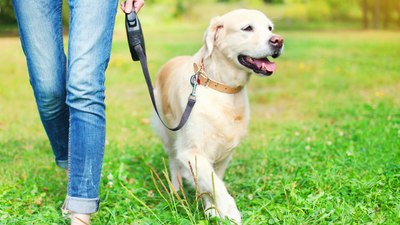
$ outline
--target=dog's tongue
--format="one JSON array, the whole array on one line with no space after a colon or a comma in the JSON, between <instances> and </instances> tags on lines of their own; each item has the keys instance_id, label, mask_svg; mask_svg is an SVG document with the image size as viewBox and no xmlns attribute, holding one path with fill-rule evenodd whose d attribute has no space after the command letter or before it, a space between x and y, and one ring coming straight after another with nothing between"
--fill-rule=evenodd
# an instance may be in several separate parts
<instances>
[{"instance_id":1,"label":"dog's tongue","mask_svg":"<svg viewBox=\"0 0 400 225\"><path fill-rule=\"evenodd\" d=\"M276 66L274 62L271 62L267 59L253 59L254 64L261 70L269 72L274 72L276 68Z\"/></svg>"}]
</instances>

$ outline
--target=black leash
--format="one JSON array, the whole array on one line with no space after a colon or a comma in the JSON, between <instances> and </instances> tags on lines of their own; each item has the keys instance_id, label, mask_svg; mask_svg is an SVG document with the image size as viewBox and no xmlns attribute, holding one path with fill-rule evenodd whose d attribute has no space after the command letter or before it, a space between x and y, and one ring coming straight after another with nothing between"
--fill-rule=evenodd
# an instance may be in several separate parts
<instances>
[{"instance_id":1,"label":"black leash","mask_svg":"<svg viewBox=\"0 0 400 225\"><path fill-rule=\"evenodd\" d=\"M125 21L128 40L131 56L133 61L140 61L142 69L147 85L150 96L154 109L163 125L167 128L172 131L176 131L180 129L185 125L196 102L196 92L197 82L191 82L193 87L192 92L189 96L187 104L180 121L178 125L174 128L170 128L162 119L158 111L154 95L152 83L148 69L147 59L145 51L145 45L144 38L139 19L136 14L134 10L130 14L126 14ZM197 80L198 73L194 73L191 80Z\"/></svg>"}]
</instances>

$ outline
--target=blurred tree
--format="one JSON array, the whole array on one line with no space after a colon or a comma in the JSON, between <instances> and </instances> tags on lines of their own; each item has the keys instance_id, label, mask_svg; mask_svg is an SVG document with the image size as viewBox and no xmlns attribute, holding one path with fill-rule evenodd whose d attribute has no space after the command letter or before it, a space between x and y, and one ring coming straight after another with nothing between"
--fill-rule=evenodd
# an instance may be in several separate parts
<instances>
[{"instance_id":1,"label":"blurred tree","mask_svg":"<svg viewBox=\"0 0 400 225\"><path fill-rule=\"evenodd\" d=\"M62 11L62 21L65 29L68 30L69 28L69 13L68 0L63 0Z\"/></svg>"},{"instance_id":2,"label":"blurred tree","mask_svg":"<svg viewBox=\"0 0 400 225\"><path fill-rule=\"evenodd\" d=\"M392 24L396 24L396 19L395 19L397 16L397 24L400 28L400 1L398 0L383 0L379 1L380 5L379 5L382 12L381 18L380 18L382 26L386 29L387 28Z\"/></svg>"},{"instance_id":3,"label":"blurred tree","mask_svg":"<svg viewBox=\"0 0 400 225\"><path fill-rule=\"evenodd\" d=\"M288 5L304 5L307 17L306 19L313 21L341 20L346 20L350 19L351 10L354 9L356 0L345 0L347 1L339 0L284 0L284 3Z\"/></svg>"},{"instance_id":4,"label":"blurred tree","mask_svg":"<svg viewBox=\"0 0 400 225\"><path fill-rule=\"evenodd\" d=\"M0 0L0 24L15 24L16 22L16 20L14 14L12 5L11 0Z\"/></svg>"},{"instance_id":5,"label":"blurred tree","mask_svg":"<svg viewBox=\"0 0 400 225\"><path fill-rule=\"evenodd\" d=\"M172 16L176 18L189 15L194 11L194 7L201 2L215 3L218 2L225 2L229 3L236 2L240 2L244 4L249 2L253 3L257 2L261 4L284 4L289 7L295 5L291 9L297 15L306 20L315 21L340 20L344 21L356 18L354 15L354 9L358 5L362 15L361 20L364 28L383 29L392 28L397 25L400 29L400 0L318 0L205 0L201 1L191 0L146 0L147 4L154 4L161 3L171 6ZM0 0L0 24L15 24L16 21L13 10L11 0ZM63 0L63 8L62 12L64 25L68 30L69 16L68 0Z\"/></svg>"},{"instance_id":6,"label":"blurred tree","mask_svg":"<svg viewBox=\"0 0 400 225\"><path fill-rule=\"evenodd\" d=\"M284 3L284 0L263 0L264 3L271 4L280 4Z\"/></svg>"},{"instance_id":7,"label":"blurred tree","mask_svg":"<svg viewBox=\"0 0 400 225\"><path fill-rule=\"evenodd\" d=\"M216 0L216 2L237 2L240 0Z\"/></svg>"},{"instance_id":8,"label":"blurred tree","mask_svg":"<svg viewBox=\"0 0 400 225\"><path fill-rule=\"evenodd\" d=\"M188 6L184 5L183 0L177 0L175 4L175 8L174 17L179 17L185 14L185 10L186 11Z\"/></svg>"},{"instance_id":9,"label":"blurred tree","mask_svg":"<svg viewBox=\"0 0 400 225\"><path fill-rule=\"evenodd\" d=\"M331 14L331 18L335 20L344 20L349 19L349 14L354 5L354 0L349 0L345 1L341 0L326 0L328 6L329 6Z\"/></svg>"},{"instance_id":10,"label":"blurred tree","mask_svg":"<svg viewBox=\"0 0 400 225\"><path fill-rule=\"evenodd\" d=\"M396 24L400 28L400 0L359 0L359 4L361 8L362 15L363 25L365 29L371 28L375 29L384 28L388 28L392 24Z\"/></svg>"},{"instance_id":11,"label":"blurred tree","mask_svg":"<svg viewBox=\"0 0 400 225\"><path fill-rule=\"evenodd\" d=\"M369 4L368 0L359 0L359 2L361 9L362 13L363 25L364 29L367 29L369 26L368 11L370 7L369 8Z\"/></svg>"},{"instance_id":12,"label":"blurred tree","mask_svg":"<svg viewBox=\"0 0 400 225\"><path fill-rule=\"evenodd\" d=\"M182 17L185 15L186 15L191 12L191 10L195 5L198 1L194 0L166 0L168 1L172 1L175 6L174 12L173 15L175 18Z\"/></svg>"},{"instance_id":13,"label":"blurred tree","mask_svg":"<svg viewBox=\"0 0 400 225\"><path fill-rule=\"evenodd\" d=\"M0 24L16 24L16 19L14 13L14 11L12 5L12 1L10 0L0 0ZM69 15L68 0L63 0L63 8L62 12L63 20L63 24L67 27L68 27L69 21Z\"/></svg>"}]
</instances>

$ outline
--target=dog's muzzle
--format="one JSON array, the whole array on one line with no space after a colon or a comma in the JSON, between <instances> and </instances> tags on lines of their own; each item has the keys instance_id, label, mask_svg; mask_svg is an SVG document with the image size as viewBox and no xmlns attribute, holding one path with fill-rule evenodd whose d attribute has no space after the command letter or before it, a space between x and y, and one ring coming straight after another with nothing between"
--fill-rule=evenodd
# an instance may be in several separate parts
<instances>
[{"instance_id":1,"label":"dog's muzzle","mask_svg":"<svg viewBox=\"0 0 400 225\"><path fill-rule=\"evenodd\" d=\"M270 39L269 41L269 45L273 48L273 52L272 57L275 58L279 57L281 54L283 49L284 41L283 37L282 37L278 35L273 35Z\"/></svg>"}]
</instances>

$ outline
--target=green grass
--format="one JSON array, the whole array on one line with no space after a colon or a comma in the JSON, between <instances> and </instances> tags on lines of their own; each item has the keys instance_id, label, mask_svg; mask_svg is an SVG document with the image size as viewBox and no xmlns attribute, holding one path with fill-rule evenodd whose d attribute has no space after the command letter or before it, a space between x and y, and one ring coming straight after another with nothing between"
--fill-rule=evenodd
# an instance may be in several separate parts
<instances>
[{"instance_id":1,"label":"green grass","mask_svg":"<svg viewBox=\"0 0 400 225\"><path fill-rule=\"evenodd\" d=\"M245 224L400 224L400 96L398 92L400 88L400 33L392 32L346 31L291 31L279 32L278 26L276 31L285 37L286 43L284 55L276 60L278 69L275 74L268 78L252 77L249 86L252 113L248 136L235 151L233 159L226 173L225 182L230 192L236 200ZM107 142L101 186L101 211L94 216L93 224L161 224L217 224L217 221L207 221L200 210L201 204L193 196L196 192L186 187L187 201L191 203L189 207L177 198L167 194L160 182L167 184L167 180L163 174L166 157L160 141L153 133L148 122L152 109L139 65L130 60L122 23L122 15L118 14L112 56L107 73ZM0 224L67 224L69 220L61 218L60 208L66 193L66 173L55 167L50 147L40 123L29 82L23 54L17 37L0 38ZM153 76L166 60L176 55L194 53L201 45L203 32L208 23L195 23L167 21L163 23L143 12L142 21L145 31L151 72ZM153 178L150 166L161 176L160 180Z\"/></svg>"}]
</instances>

